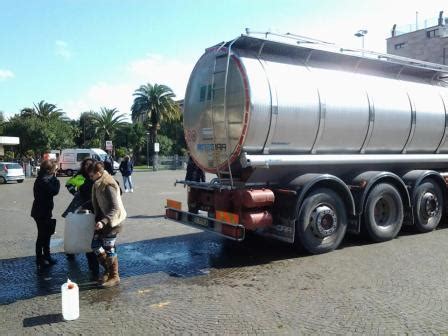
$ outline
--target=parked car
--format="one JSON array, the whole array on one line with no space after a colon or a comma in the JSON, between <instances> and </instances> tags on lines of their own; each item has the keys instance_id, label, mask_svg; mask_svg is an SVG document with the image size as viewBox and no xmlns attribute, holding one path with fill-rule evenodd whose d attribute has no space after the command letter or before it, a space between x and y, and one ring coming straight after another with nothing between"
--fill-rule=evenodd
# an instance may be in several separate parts
<instances>
[{"instance_id":1,"label":"parked car","mask_svg":"<svg viewBox=\"0 0 448 336\"><path fill-rule=\"evenodd\" d=\"M5 184L11 181L18 181L16 182L21 183L24 181L25 177L24 171L22 167L18 163L6 162L0 162L0 184Z\"/></svg>"}]
</instances>

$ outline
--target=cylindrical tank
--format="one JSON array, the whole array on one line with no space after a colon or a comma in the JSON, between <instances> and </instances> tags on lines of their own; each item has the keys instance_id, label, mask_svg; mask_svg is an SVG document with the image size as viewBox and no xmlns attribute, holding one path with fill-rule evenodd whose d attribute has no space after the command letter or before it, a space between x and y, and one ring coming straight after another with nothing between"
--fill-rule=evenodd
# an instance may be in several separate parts
<instances>
[{"instance_id":1,"label":"cylindrical tank","mask_svg":"<svg viewBox=\"0 0 448 336\"><path fill-rule=\"evenodd\" d=\"M200 167L209 172L216 172L218 168L236 162L242 152L251 154L413 154L448 153L448 144L445 140L446 112L448 105L448 89L440 86L334 69L300 64L280 55L266 57L249 54L236 48L228 59L226 53L219 54L211 48L200 58L191 75L184 101L184 126L186 140L192 157ZM226 68L229 60L226 88Z\"/></svg>"}]
</instances>

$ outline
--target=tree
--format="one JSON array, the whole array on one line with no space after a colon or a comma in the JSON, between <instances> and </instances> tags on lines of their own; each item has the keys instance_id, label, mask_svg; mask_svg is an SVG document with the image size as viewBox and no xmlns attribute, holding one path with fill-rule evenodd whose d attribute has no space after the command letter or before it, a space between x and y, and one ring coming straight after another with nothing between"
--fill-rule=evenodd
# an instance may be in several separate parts
<instances>
[{"instance_id":1,"label":"tree","mask_svg":"<svg viewBox=\"0 0 448 336\"><path fill-rule=\"evenodd\" d=\"M108 108L101 108L101 111L98 113L94 113L93 116L92 121L95 128L95 132L101 136L104 143L107 140L112 140L117 131L124 125L125 114L119 114L119 111L115 108L110 109Z\"/></svg>"},{"instance_id":2,"label":"tree","mask_svg":"<svg viewBox=\"0 0 448 336\"><path fill-rule=\"evenodd\" d=\"M35 103L33 108L27 107L23 108L20 115L25 118L37 117L39 119L44 121L48 121L57 119L61 119L68 120L64 117L65 113L54 104L45 102L46 101L42 100L36 105Z\"/></svg>"},{"instance_id":3,"label":"tree","mask_svg":"<svg viewBox=\"0 0 448 336\"><path fill-rule=\"evenodd\" d=\"M29 150L34 150L35 153L43 153L45 150L54 149L68 148L74 145L73 141L76 130L70 123L62 119L58 119L42 120L35 115L29 116L21 113L10 118L10 119L5 125L5 131L8 135L20 137L20 148L21 154L25 154Z\"/></svg>"},{"instance_id":4,"label":"tree","mask_svg":"<svg viewBox=\"0 0 448 336\"><path fill-rule=\"evenodd\" d=\"M153 144L157 142L157 133L162 121L167 120L178 120L180 116L180 112L176 103L173 99L175 96L171 88L165 85L153 84L148 84L140 86L134 93L134 101L131 108L132 116L132 120L135 122L140 122L147 126L151 131L151 141ZM153 153L154 157L152 162L157 162L157 154Z\"/></svg>"},{"instance_id":5,"label":"tree","mask_svg":"<svg viewBox=\"0 0 448 336\"><path fill-rule=\"evenodd\" d=\"M0 135L3 135L3 129L5 125L5 121L4 112L2 111L0 111Z\"/></svg>"}]
</instances>

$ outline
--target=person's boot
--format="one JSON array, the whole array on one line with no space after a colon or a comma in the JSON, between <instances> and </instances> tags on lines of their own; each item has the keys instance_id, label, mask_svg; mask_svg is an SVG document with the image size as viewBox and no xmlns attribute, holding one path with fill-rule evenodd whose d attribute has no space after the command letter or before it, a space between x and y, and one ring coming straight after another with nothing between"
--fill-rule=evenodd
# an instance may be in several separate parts
<instances>
[{"instance_id":1,"label":"person's boot","mask_svg":"<svg viewBox=\"0 0 448 336\"><path fill-rule=\"evenodd\" d=\"M44 248L44 258L48 263L51 266L56 264L57 262L57 260L51 257L50 250L49 248Z\"/></svg>"},{"instance_id":2,"label":"person's boot","mask_svg":"<svg viewBox=\"0 0 448 336\"><path fill-rule=\"evenodd\" d=\"M104 272L102 276L98 276L98 284L102 285L104 283L108 280L109 276L109 268L107 264L107 254L104 252L96 256L99 264L100 265L104 268Z\"/></svg>"},{"instance_id":3,"label":"person's boot","mask_svg":"<svg viewBox=\"0 0 448 336\"><path fill-rule=\"evenodd\" d=\"M113 287L119 285L120 281L118 270L118 260L117 256L113 256L115 257L107 257L107 264L109 268L109 273L108 280L102 284L102 287L107 288Z\"/></svg>"}]
</instances>

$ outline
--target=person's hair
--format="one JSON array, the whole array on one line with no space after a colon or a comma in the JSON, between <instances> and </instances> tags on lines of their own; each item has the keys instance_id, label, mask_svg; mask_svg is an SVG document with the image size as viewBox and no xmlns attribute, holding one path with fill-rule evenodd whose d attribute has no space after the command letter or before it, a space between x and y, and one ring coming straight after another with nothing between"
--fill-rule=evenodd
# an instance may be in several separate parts
<instances>
[{"instance_id":1,"label":"person's hair","mask_svg":"<svg viewBox=\"0 0 448 336\"><path fill-rule=\"evenodd\" d=\"M53 160L45 160L41 162L40 167L40 172L43 174L51 175L55 173L57 168L57 165L55 161Z\"/></svg>"},{"instance_id":2,"label":"person's hair","mask_svg":"<svg viewBox=\"0 0 448 336\"><path fill-rule=\"evenodd\" d=\"M105 170L104 168L104 164L101 162L94 162L93 164L88 167L87 172L90 174L94 174L99 173L103 174Z\"/></svg>"},{"instance_id":3,"label":"person's hair","mask_svg":"<svg viewBox=\"0 0 448 336\"><path fill-rule=\"evenodd\" d=\"M124 158L125 161L129 161L130 159L129 155L126 155Z\"/></svg>"},{"instance_id":4,"label":"person's hair","mask_svg":"<svg viewBox=\"0 0 448 336\"><path fill-rule=\"evenodd\" d=\"M88 169L93 165L94 165L96 161L94 159L90 158L85 158L81 163L80 169L80 173L82 174L86 174L88 173Z\"/></svg>"}]
</instances>

